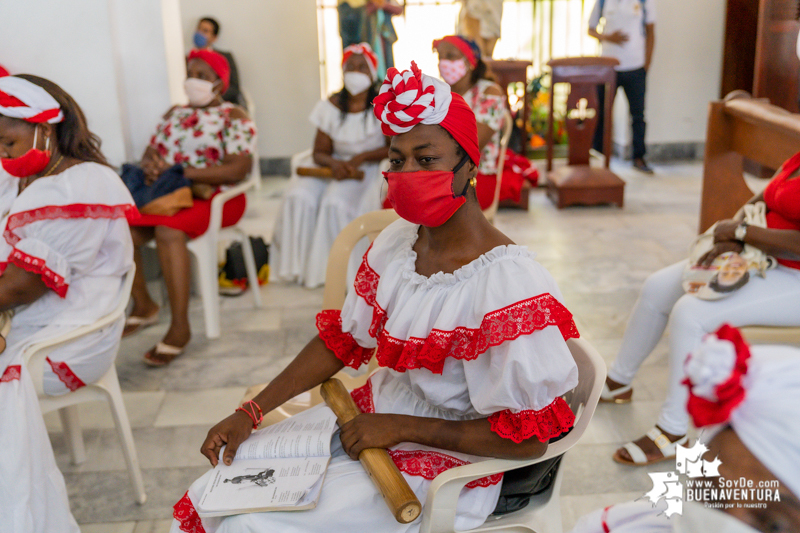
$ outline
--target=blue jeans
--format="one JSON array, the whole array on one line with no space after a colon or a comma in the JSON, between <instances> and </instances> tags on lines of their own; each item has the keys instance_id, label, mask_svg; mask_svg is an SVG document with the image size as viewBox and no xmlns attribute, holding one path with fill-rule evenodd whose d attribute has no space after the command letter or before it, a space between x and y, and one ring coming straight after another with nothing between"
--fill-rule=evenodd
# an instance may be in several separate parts
<instances>
[{"instance_id":1,"label":"blue jeans","mask_svg":"<svg viewBox=\"0 0 800 533\"><path fill-rule=\"evenodd\" d=\"M645 135L646 125L644 117L646 84L646 72L644 68L630 71L617 71L617 88L622 87L628 100L632 119L633 159L643 158L646 152L645 143ZM605 86L599 84L598 88L599 106L599 117L594 135L593 146L598 151L603 152L604 108Z\"/></svg>"}]
</instances>

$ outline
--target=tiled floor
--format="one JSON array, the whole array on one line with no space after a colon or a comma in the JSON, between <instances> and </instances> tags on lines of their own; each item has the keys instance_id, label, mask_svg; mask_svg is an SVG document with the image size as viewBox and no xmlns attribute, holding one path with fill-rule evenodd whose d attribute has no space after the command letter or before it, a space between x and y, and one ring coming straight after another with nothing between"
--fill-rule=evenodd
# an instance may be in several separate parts
<instances>
[{"instance_id":1,"label":"tiled floor","mask_svg":"<svg viewBox=\"0 0 800 533\"><path fill-rule=\"evenodd\" d=\"M207 467L198 450L209 427L234 410L248 385L269 381L315 333L313 318L321 305L322 290L308 290L292 285L271 284L261 289L266 308L253 311L249 295L222 299L222 338L211 342L204 338L200 300L192 299L191 316L195 336L186 354L164 369L144 367L140 356L165 333L166 315L159 325L123 341L117 364L148 493L146 505L135 504L111 418L102 404L82 407L88 461L80 466L70 465L57 416L46 416L58 463L64 472L74 515L86 533L160 533L168 530L173 504ZM529 246L555 277L583 335L611 362L618 348L630 309L647 274L683 258L697 228L701 172L699 163L658 166L656 177L641 176L622 163L614 167L627 183L625 208L605 207L555 209L541 189L532 191L529 212L500 210L495 224L517 243ZM567 455L561 501L564 525L568 529L579 515L606 504L639 497L651 487L645 469L626 468L611 461L611 454L620 443L642 434L652 424L665 393L666 349L663 340L635 380L635 402L621 406L600 405L584 441ZM262 190L251 200L244 226L251 233L269 236L285 178L266 178Z\"/></svg>"}]
</instances>

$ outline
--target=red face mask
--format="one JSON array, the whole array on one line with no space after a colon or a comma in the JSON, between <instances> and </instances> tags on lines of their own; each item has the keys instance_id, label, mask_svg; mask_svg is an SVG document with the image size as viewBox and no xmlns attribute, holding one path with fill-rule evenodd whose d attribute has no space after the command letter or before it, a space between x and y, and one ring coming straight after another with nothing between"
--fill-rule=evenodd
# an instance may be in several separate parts
<instances>
[{"instance_id":1,"label":"red face mask","mask_svg":"<svg viewBox=\"0 0 800 533\"><path fill-rule=\"evenodd\" d=\"M452 171L383 172L383 174L388 183L388 200L400 216L407 221L427 227L438 227L445 223L466 201L466 193L470 184L468 181L460 195L455 195L452 190L452 185L455 174L469 160L466 154Z\"/></svg>"},{"instance_id":2,"label":"red face mask","mask_svg":"<svg viewBox=\"0 0 800 533\"><path fill-rule=\"evenodd\" d=\"M23 178L38 174L44 170L50 162L51 154L49 150L40 150L36 148L36 142L38 131L37 126L34 137L33 147L24 154L16 158L1 158L0 163L5 171L11 175L18 178ZM47 143L49 146L49 138Z\"/></svg>"}]
</instances>

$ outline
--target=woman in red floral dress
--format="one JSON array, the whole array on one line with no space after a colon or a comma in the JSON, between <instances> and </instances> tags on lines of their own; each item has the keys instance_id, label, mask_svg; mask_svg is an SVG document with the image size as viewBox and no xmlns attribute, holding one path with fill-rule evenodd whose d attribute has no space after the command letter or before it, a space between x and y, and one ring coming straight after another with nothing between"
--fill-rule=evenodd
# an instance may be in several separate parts
<instances>
[{"instance_id":1,"label":"woman in red floral dress","mask_svg":"<svg viewBox=\"0 0 800 533\"><path fill-rule=\"evenodd\" d=\"M224 57L214 51L196 50L189 54L185 87L190 105L173 107L158 126L143 156L141 165L151 182L166 169L177 164L184 165L184 176L193 182L218 187L230 186L244 179L251 168L257 130L244 109L220 99L229 82L229 67ZM188 318L188 304L190 289L190 262L187 241L203 234L209 227L211 199L195 198L193 206L182 210L173 216L144 215L131 224L137 273L132 292L134 305L123 336L157 322L159 308L149 295L143 273L140 247L154 238L167 289L171 311L171 325L164 338L143 357L150 366L163 366L182 353L191 336ZM246 201L243 194L228 201L223 208L222 227L234 225L244 213Z\"/></svg>"}]
</instances>

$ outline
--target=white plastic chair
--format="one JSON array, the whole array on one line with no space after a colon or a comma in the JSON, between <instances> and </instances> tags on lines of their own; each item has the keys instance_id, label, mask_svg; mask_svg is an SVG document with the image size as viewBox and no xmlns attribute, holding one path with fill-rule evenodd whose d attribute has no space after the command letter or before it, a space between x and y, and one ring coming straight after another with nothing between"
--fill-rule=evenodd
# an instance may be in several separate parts
<instances>
[{"instance_id":1,"label":"white plastic chair","mask_svg":"<svg viewBox=\"0 0 800 533\"><path fill-rule=\"evenodd\" d=\"M503 171L504 164L506 156L506 150L509 143L513 128L513 120L508 110L504 108L502 132L500 139L500 151L496 175L496 185L493 202L490 206L486 208L483 212L489 222L494 223L494 218L498 209Z\"/></svg>"},{"instance_id":2,"label":"white plastic chair","mask_svg":"<svg viewBox=\"0 0 800 533\"><path fill-rule=\"evenodd\" d=\"M45 393L43 387L43 371L46 357L60 346L109 326L122 319L129 300L135 269L133 265L125 278L122 293L123 297L113 311L93 324L79 327L72 331L54 338L31 345L23 355L23 363L30 373L38 396L42 414L58 409L73 464L82 464L86 459L82 431L79 424L77 404L102 400L107 402L113 416L136 499L139 504L145 503L146 495L138 458L126 409L124 404L114 362L99 380L78 389L59 396L50 396Z\"/></svg>"},{"instance_id":3,"label":"white plastic chair","mask_svg":"<svg viewBox=\"0 0 800 533\"><path fill-rule=\"evenodd\" d=\"M323 297L323 309L341 309L345 299L347 287L347 273L350 255L357 244L364 236L373 241L384 228L400 217L392 208L367 213L360 216L346 226L337 237L332 245L328 260ZM290 400L265 416L264 426L281 421L322 402L318 386L310 391ZM338 372L335 377L341 380L347 389L351 390L364 384L369 373L377 367L377 361L372 357L367 374L354 377L344 371ZM244 397L242 403L251 399L266 386L266 383L250 387Z\"/></svg>"},{"instance_id":4,"label":"white plastic chair","mask_svg":"<svg viewBox=\"0 0 800 533\"><path fill-rule=\"evenodd\" d=\"M740 329L747 342L751 344L773 344L800 345L800 327L761 326L756 325L740 327Z\"/></svg>"},{"instance_id":5,"label":"white plastic chair","mask_svg":"<svg viewBox=\"0 0 800 533\"><path fill-rule=\"evenodd\" d=\"M579 375L579 385L564 397L576 415L575 427L562 439L549 445L544 455L537 459L525 460L512 460L492 459L448 470L435 478L430 487L424 507L420 533L453 533L458 496L466 484L483 477L535 464L564 454L576 444L586 430L596 408L606 376L606 366L603 359L589 343L582 339L570 339L567 343L578 367ZM562 533L560 501L560 490L563 473L563 464L548 490L531 498L529 504L519 511L499 516L490 516L481 528L471 529L470 533L497 531L521 533Z\"/></svg>"},{"instance_id":6,"label":"white plastic chair","mask_svg":"<svg viewBox=\"0 0 800 533\"><path fill-rule=\"evenodd\" d=\"M260 161L257 148L256 146L252 154L253 160L252 173L259 178L255 182L255 190L257 191L261 190L262 184L261 178ZM242 87L240 91L246 103L248 115L255 124L256 106L248 91Z\"/></svg>"},{"instance_id":7,"label":"white plastic chair","mask_svg":"<svg viewBox=\"0 0 800 533\"><path fill-rule=\"evenodd\" d=\"M202 235L187 242L188 249L196 258L199 288L203 303L206 332L206 337L210 339L220 338L219 288L218 279L218 244L220 240L241 242L244 260L249 284L256 308L262 308L262 303L253 251L246 233L236 225L222 229L222 212L225 202L256 187L256 183L260 180L260 174L251 172L246 180L228 189L223 190L211 200L211 216L208 230Z\"/></svg>"}]
</instances>

